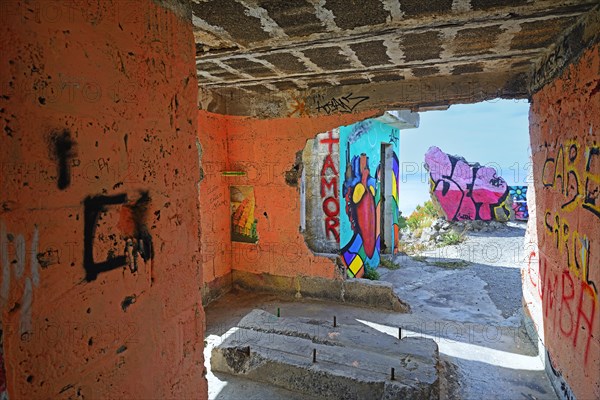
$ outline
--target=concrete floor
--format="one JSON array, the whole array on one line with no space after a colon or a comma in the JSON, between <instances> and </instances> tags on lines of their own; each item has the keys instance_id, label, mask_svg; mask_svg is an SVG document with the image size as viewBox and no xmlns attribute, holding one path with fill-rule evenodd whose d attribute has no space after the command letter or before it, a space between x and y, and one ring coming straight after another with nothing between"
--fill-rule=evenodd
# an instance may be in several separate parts
<instances>
[{"instance_id":1,"label":"concrete floor","mask_svg":"<svg viewBox=\"0 0 600 400\"><path fill-rule=\"evenodd\" d=\"M340 324L362 324L396 336L398 327L403 327L403 336L421 336L433 338L438 344L442 359L448 363L453 376L443 391L445 398L482 399L553 399L557 398L544 372L542 364L521 323L520 250L523 246L524 225L513 223L510 228L490 233L471 234L465 243L424 253L428 258L424 263L402 255L394 259L402 266L396 270L379 269L382 279L393 283L396 293L413 308L409 315L324 302L281 299L274 296L241 292L228 294L207 307L207 344L205 352L210 399L305 399L310 397L225 374L214 375L210 369L210 350L221 342L220 337L250 311L255 308L274 313L280 308L282 316L291 316L330 319L335 315ZM460 267L451 267L450 260L466 259L470 264Z\"/></svg>"}]
</instances>

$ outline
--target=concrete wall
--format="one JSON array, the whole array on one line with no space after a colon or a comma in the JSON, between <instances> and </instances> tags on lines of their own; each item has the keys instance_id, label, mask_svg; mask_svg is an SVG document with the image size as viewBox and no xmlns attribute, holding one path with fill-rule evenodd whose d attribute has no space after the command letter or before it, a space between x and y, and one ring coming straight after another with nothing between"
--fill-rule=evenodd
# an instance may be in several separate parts
<instances>
[{"instance_id":1,"label":"concrete wall","mask_svg":"<svg viewBox=\"0 0 600 400\"><path fill-rule=\"evenodd\" d=\"M316 138L308 140L302 154L301 209L301 222L305 239L310 248L315 252L337 254L340 246L340 215L342 203L340 195L340 158L339 127L326 132L318 134Z\"/></svg>"},{"instance_id":2,"label":"concrete wall","mask_svg":"<svg viewBox=\"0 0 600 400\"><path fill-rule=\"evenodd\" d=\"M202 155L202 165L203 177L199 187L200 191L202 263L203 281L203 298L206 303L219 296L231 288L231 255L230 222L229 216L230 207L229 179L221 174L229 169L227 142L227 117L215 114L200 112L198 120L198 134Z\"/></svg>"},{"instance_id":3,"label":"concrete wall","mask_svg":"<svg viewBox=\"0 0 600 400\"><path fill-rule=\"evenodd\" d=\"M200 111L199 116L198 134L203 150L203 167L205 176L200 185L203 221L201 231L210 233L202 236L203 243L219 249L205 256L203 264L208 271L204 276L204 284L208 286L226 284L218 278L227 276L234 270L252 273L286 277L309 276L328 278L339 278L340 274L334 262L329 258L317 255L309 248L301 231L300 183L302 170L298 162L298 153L304 149L308 140L321 133L371 117L374 112L359 114L262 120L240 117L222 116ZM255 204L254 213L258 238L258 243L232 242L230 233L229 192L231 186L253 187ZM223 206L219 200L202 199L202 193L210 192L217 198L217 193L223 193L227 206ZM228 171L244 172L245 176L222 176L220 165L225 165ZM209 143L213 138L219 141L227 137L226 145Z\"/></svg>"},{"instance_id":4,"label":"concrete wall","mask_svg":"<svg viewBox=\"0 0 600 400\"><path fill-rule=\"evenodd\" d=\"M197 87L192 30L190 20L150 1L82 1L77 2L17 1L2 2L0 30L0 100L1 132L0 245L2 281L0 286L4 358L9 398L206 398L207 388L203 373L203 333L204 315L200 300L201 275L200 266L198 193L199 165L196 143Z\"/></svg>"},{"instance_id":5,"label":"concrete wall","mask_svg":"<svg viewBox=\"0 0 600 400\"><path fill-rule=\"evenodd\" d=\"M600 61L599 48L597 44L585 52L581 58L567 68L559 78L544 87L533 96L530 117L531 146L533 154L535 191L535 208L530 208L530 226L535 227L539 248L530 247L528 265L523 272L523 291L525 306L546 349L547 368L558 392L564 398L600 398L600 324L598 296L600 285L600 145L598 138L600 130Z\"/></svg>"},{"instance_id":6,"label":"concrete wall","mask_svg":"<svg viewBox=\"0 0 600 400\"><path fill-rule=\"evenodd\" d=\"M376 269L380 263L381 243L381 213L386 212L383 208L384 184L384 173L381 167L382 155L382 144L390 144L392 157L396 161L388 160L391 168L384 168L389 173L388 188L395 196L387 196L386 206L393 211L387 229L396 233L388 245L392 252L398 238L398 187L399 171L398 167L399 139L399 130L376 120L371 119L340 128L340 172L343 182L340 186L340 197L343 201L343 210L340 214L340 240L342 259L347 268L347 275L361 277L364 273L364 265Z\"/></svg>"}]
</instances>

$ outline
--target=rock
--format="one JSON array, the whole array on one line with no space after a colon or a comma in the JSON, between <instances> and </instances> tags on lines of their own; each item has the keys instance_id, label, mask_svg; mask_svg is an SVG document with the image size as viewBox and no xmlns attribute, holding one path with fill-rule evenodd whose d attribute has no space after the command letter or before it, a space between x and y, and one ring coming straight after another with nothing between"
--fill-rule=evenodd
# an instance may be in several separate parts
<instances>
[{"instance_id":1,"label":"rock","mask_svg":"<svg viewBox=\"0 0 600 400\"><path fill-rule=\"evenodd\" d=\"M436 230L436 231L441 229L442 226L445 221L444 219L438 218L432 224L432 228Z\"/></svg>"}]
</instances>

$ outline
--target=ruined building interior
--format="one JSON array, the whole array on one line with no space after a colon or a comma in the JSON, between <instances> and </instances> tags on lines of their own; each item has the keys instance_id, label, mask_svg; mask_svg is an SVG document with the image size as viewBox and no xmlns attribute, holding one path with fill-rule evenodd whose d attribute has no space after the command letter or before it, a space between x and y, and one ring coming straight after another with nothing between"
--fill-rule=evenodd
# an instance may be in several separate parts
<instances>
[{"instance_id":1,"label":"ruined building interior","mask_svg":"<svg viewBox=\"0 0 600 400\"><path fill-rule=\"evenodd\" d=\"M394 141L403 129L418 126L418 112L493 99L529 99L529 129L533 167L525 266L522 270L522 317L558 398L600 399L600 142L600 7L596 0L287 0L79 0L75 1L7 0L0 2L0 162L0 219L1 399L166 398L209 398L204 349L210 305L234 288L292 297L322 299L322 307L343 301L363 307L380 306L385 296L372 300L362 292L386 287L359 285L364 257L394 250L395 230L381 227L381 240L360 243L364 256L353 250L357 238L336 215L344 215L343 177L353 173L366 199L375 197L362 157L350 158L350 145L359 146L344 128L371 118L383 126L381 142ZM339 179L310 182L309 168L339 172ZM401 293L386 306L394 313L408 312ZM325 222L322 238L309 234L316 217ZM381 147L389 173L399 160ZM256 312L245 328L267 321L269 317ZM230 202L236 202L239 213L230 217ZM389 346L411 347L390 337ZM384 201L397 201L397 187ZM416 398L439 397L436 390ZM318 156L323 165L309 165Z\"/></svg>"}]
</instances>

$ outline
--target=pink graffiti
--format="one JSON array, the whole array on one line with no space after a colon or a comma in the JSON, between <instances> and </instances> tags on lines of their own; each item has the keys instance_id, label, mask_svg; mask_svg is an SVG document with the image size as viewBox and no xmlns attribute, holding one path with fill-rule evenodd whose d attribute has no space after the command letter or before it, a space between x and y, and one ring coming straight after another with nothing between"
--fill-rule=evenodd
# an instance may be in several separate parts
<instances>
[{"instance_id":1,"label":"pink graffiti","mask_svg":"<svg viewBox=\"0 0 600 400\"><path fill-rule=\"evenodd\" d=\"M465 159L455 156L448 155L435 146L429 149L425 156L425 162L430 174L431 194L437 199L448 220L507 220L510 216L510 211L506 203L509 188L503 178L497 176L495 169L469 163Z\"/></svg>"}]
</instances>

